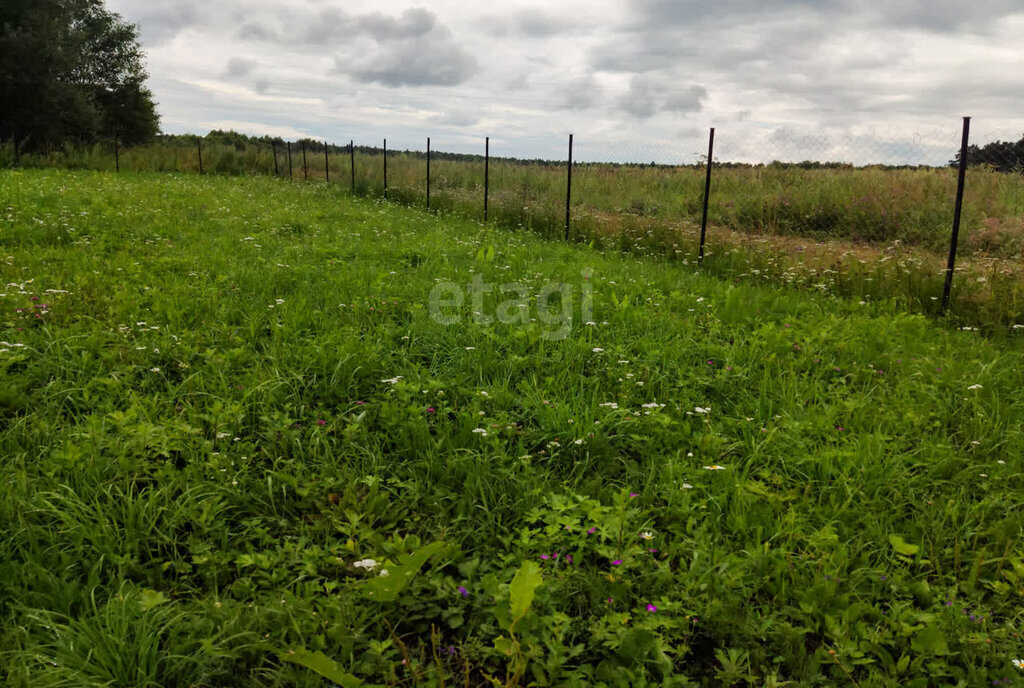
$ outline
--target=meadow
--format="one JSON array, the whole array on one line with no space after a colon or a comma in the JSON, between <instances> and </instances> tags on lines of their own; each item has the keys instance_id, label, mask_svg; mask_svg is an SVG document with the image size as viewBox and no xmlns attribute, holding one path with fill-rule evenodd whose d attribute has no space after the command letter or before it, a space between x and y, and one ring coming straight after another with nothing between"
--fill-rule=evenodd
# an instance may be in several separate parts
<instances>
[{"instance_id":1,"label":"meadow","mask_svg":"<svg viewBox=\"0 0 1024 688\"><path fill-rule=\"evenodd\" d=\"M852 167L811 163L738 166L715 164L709 206L705 269L721 276L756 276L767 281L810 286L846 296L897 297L918 313L940 314L957 179L954 168ZM703 165L671 166L576 164L573 177L571 239L598 247L624 249L687 263L697 261L705 175ZM1005 329L1024 320L1024 177L979 166L969 169L962 217L952 314L963 325ZM504 227L530 230L551 238L564 235L566 165L495 157L490 161L488 221ZM329 163L331 182L373 199L385 195L382 150L356 147L354 181L347 147L332 147L326 164L323 145L310 142L304 162L299 144L293 144L290 168L283 143L278 143L277 176L324 181ZM435 153L431 168L431 209L479 220L483 216L484 164L482 158ZM221 175L276 174L271 144L228 132L214 132L203 140L203 172ZM200 171L195 139L171 136L167 141L120 151L120 169L136 171ZM388 200L419 208L426 207L426 162L423 153L388 151ZM21 165L113 171L115 164L111 146L97 146L22 159ZM10 148L0 150L0 166L12 163Z\"/></svg>"},{"instance_id":2,"label":"meadow","mask_svg":"<svg viewBox=\"0 0 1024 688\"><path fill-rule=\"evenodd\" d=\"M828 686L1024 685L1024 411L1021 327L982 333L916 314L900 299L827 290L746 271L726 277L636 245L573 242L350 194L343 183L294 183L270 177L45 170L0 170L0 678L9 686ZM438 306L437 291L456 285L472 295Z\"/></svg>"}]
</instances>

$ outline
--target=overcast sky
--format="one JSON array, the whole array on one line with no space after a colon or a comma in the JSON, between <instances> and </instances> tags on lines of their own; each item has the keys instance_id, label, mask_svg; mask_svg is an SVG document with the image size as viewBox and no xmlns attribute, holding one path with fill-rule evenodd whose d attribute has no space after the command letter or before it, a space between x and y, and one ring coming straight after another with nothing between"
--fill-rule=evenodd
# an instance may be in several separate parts
<instances>
[{"instance_id":1,"label":"overcast sky","mask_svg":"<svg viewBox=\"0 0 1024 688\"><path fill-rule=\"evenodd\" d=\"M377 145L386 135L392 148L423 149L428 135L436 149L481 153L483 136L492 136L492 155L564 158L567 133L575 133L577 159L691 162L707 149L707 127L716 126L716 158L748 161L822 159L856 161L945 163L957 150L961 115L973 115L972 140L1018 140L1024 129L1024 0L702 0L563 0L548 7L530 1L402 0L108 0L108 7L139 25L164 131L204 133L211 128Z\"/></svg>"}]
</instances>

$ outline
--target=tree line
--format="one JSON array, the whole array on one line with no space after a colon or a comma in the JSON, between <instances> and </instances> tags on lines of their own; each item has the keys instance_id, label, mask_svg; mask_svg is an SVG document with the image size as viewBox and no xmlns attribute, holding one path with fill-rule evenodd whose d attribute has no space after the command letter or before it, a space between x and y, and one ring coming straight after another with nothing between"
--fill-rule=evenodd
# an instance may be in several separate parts
<instances>
[{"instance_id":1,"label":"tree line","mask_svg":"<svg viewBox=\"0 0 1024 688\"><path fill-rule=\"evenodd\" d=\"M976 145L969 145L967 159L969 165L984 165L1001 172L1024 172L1024 135L1021 140L1014 142L995 141L980 147ZM957 152L956 156L948 164L954 167L959 166L961 154Z\"/></svg>"},{"instance_id":2,"label":"tree line","mask_svg":"<svg viewBox=\"0 0 1024 688\"><path fill-rule=\"evenodd\" d=\"M14 142L15 150L46 153L68 145L87 144L115 138L127 145L151 142L159 131L159 119L151 91L145 86L146 77L138 27L105 8L103 0L1 0L0 5L0 141Z\"/></svg>"}]
</instances>

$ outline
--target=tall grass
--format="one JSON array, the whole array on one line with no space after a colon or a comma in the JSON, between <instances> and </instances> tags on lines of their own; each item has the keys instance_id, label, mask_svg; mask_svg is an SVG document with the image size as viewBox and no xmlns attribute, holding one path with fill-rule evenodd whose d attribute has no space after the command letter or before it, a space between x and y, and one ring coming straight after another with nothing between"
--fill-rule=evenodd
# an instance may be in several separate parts
<instances>
[{"instance_id":1,"label":"tall grass","mask_svg":"<svg viewBox=\"0 0 1024 688\"><path fill-rule=\"evenodd\" d=\"M92 685L136 687L385 685L690 686L1011 686L1019 683L1024 611L1024 398L1020 330L994 334L945 328L886 299L844 299L818 289L791 289L751 274L722 280L655 255L589 247L352 196L343 186L267 178L42 170L0 170L0 682L13 688ZM470 284L478 276L496 290L455 307L456 323L432 318L430 296L439 283ZM564 339L549 339L540 294L554 282L567 286L573 319ZM486 321L509 297L524 319ZM592 320L583 320L583 290L593 293Z\"/></svg>"},{"instance_id":2,"label":"tall grass","mask_svg":"<svg viewBox=\"0 0 1024 688\"><path fill-rule=\"evenodd\" d=\"M774 164L755 167L722 166L715 168L709 205L709 257L704 266L715 274L760 275L798 284L822 285L849 294L896 296L927 312L936 311L951 231L957 172L950 168L810 168ZM704 181L703 167L581 164L573 173L572 238L601 247L643 252L689 262L696 260ZM958 251L963 276L957 280L960 313L969 315L974 323L1014 324L1024 312L1024 177L973 167L968 174ZM490 165L489 219L497 224L558 236L564 232L566 165L493 159ZM483 218L484 160L452 160L435 158L432 162L431 208L437 212ZM356 148L354 172L347 149L331 147L328 160L331 182L371 197L384 196L383 154L370 148ZM235 146L203 142L203 172L229 175L274 174L273 153L269 145ZM199 172L197 149L179 140L119 151L122 170ZM423 153L388 152L387 199L413 206L426 205L426 161ZM113 146L99 145L50 155L22 157L21 165L113 170ZM323 145L307 149L305 165L299 145L292 146L290 167L285 146L277 146L278 176L316 180L326 177ZM9 147L0 154L1 164L11 164Z\"/></svg>"}]
</instances>

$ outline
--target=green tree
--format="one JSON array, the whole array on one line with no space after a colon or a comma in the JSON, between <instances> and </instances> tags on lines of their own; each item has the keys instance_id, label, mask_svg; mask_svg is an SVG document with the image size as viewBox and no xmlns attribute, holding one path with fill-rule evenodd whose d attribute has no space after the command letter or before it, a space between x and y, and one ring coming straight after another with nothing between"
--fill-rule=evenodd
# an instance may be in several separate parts
<instances>
[{"instance_id":1,"label":"green tree","mask_svg":"<svg viewBox=\"0 0 1024 688\"><path fill-rule=\"evenodd\" d=\"M1024 172L1024 135L1018 142L995 141L982 146L968 145L968 164L973 165L985 165L997 171L1004 172ZM960 160L960 152L958 151L955 156L948 164L953 167L959 166Z\"/></svg>"},{"instance_id":2,"label":"green tree","mask_svg":"<svg viewBox=\"0 0 1024 688\"><path fill-rule=\"evenodd\" d=\"M159 121L152 95L145 85L146 75L137 27L104 8L103 0L3 0L0 4L0 140L16 140L23 149L45 150L71 143L89 143L118 136L126 145L148 141L158 133Z\"/></svg>"}]
</instances>

